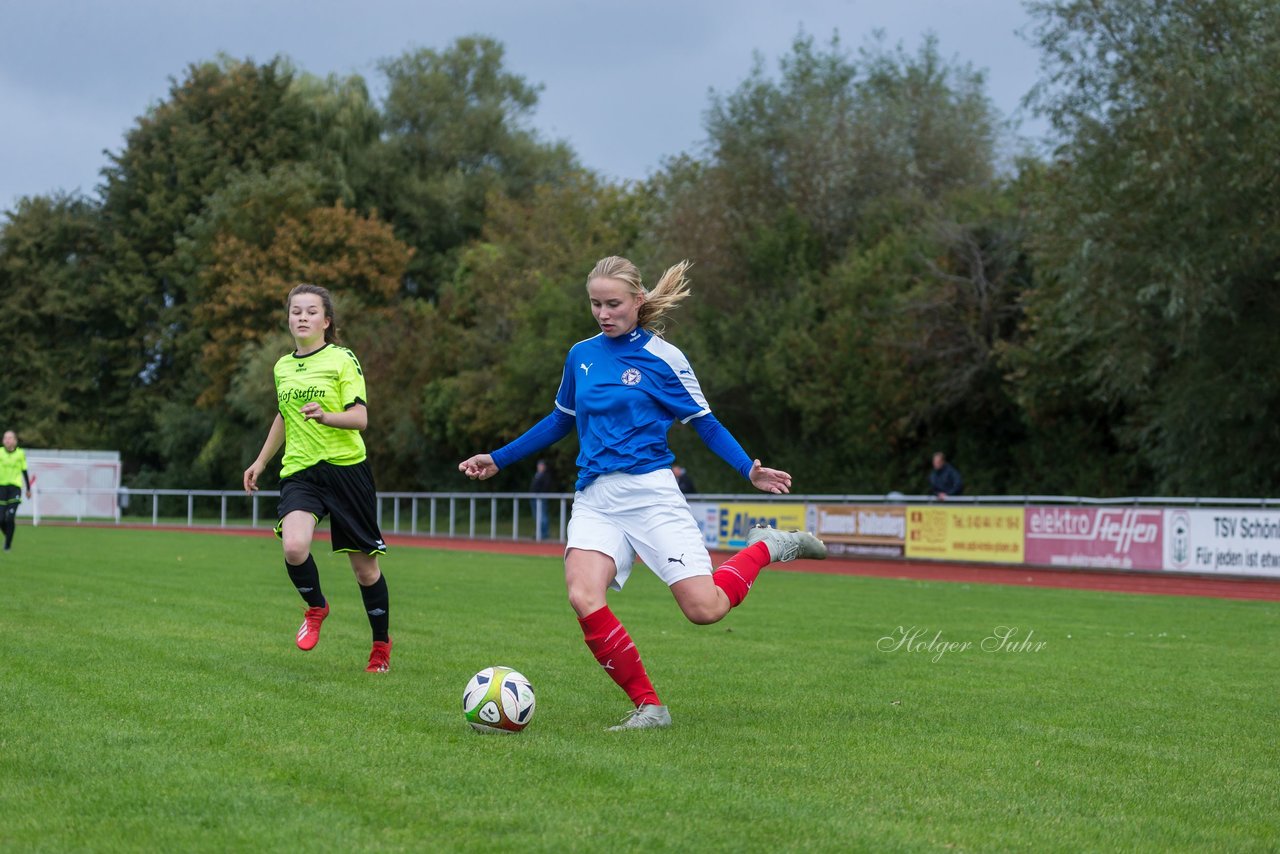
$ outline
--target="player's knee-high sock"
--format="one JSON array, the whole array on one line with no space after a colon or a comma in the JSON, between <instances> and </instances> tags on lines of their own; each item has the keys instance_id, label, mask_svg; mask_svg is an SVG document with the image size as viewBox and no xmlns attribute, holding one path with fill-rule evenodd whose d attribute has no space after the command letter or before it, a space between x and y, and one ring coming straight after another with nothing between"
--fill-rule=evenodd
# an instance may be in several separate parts
<instances>
[{"instance_id":1,"label":"player's knee-high sock","mask_svg":"<svg viewBox=\"0 0 1280 854\"><path fill-rule=\"evenodd\" d=\"M770 555L767 543L758 542L731 557L713 573L713 583L726 593L732 607L736 607L742 603L762 569L770 563Z\"/></svg>"},{"instance_id":2,"label":"player's knee-high sock","mask_svg":"<svg viewBox=\"0 0 1280 854\"><path fill-rule=\"evenodd\" d=\"M647 704L660 705L660 701L643 665L639 653L625 628L607 606L579 619L586 644L596 659L609 675L627 694L635 705Z\"/></svg>"},{"instance_id":3,"label":"player's knee-high sock","mask_svg":"<svg viewBox=\"0 0 1280 854\"><path fill-rule=\"evenodd\" d=\"M4 549L10 548L16 528L16 514L17 510L16 506L10 506L5 508L0 514L0 530L2 530L4 538Z\"/></svg>"},{"instance_id":4,"label":"player's knee-high sock","mask_svg":"<svg viewBox=\"0 0 1280 854\"><path fill-rule=\"evenodd\" d=\"M318 568L312 555L308 554L306 560L300 565L289 564L286 560L286 569L295 587L310 607L324 607L326 600L321 591Z\"/></svg>"},{"instance_id":5,"label":"player's knee-high sock","mask_svg":"<svg viewBox=\"0 0 1280 854\"><path fill-rule=\"evenodd\" d=\"M384 642L389 641L389 597L388 590L384 575L380 574L378 580L371 585L359 587L371 627L373 640Z\"/></svg>"}]
</instances>

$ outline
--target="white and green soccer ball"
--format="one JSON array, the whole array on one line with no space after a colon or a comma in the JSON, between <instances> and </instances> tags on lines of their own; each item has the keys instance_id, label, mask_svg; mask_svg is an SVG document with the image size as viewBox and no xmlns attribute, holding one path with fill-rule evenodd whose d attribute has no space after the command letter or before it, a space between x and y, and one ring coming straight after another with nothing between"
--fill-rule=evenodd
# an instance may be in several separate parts
<instances>
[{"instance_id":1,"label":"white and green soccer ball","mask_svg":"<svg viewBox=\"0 0 1280 854\"><path fill-rule=\"evenodd\" d=\"M470 679L463 693L463 710L467 721L476 731L486 733L514 733L523 730L532 719L536 703L533 689L528 679L518 672L508 667L494 666L481 670Z\"/></svg>"}]
</instances>

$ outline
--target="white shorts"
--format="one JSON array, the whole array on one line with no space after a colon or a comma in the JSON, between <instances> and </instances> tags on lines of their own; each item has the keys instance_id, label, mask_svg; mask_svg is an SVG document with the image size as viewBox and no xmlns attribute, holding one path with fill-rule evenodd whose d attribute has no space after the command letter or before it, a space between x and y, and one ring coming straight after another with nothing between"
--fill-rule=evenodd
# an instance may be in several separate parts
<instances>
[{"instance_id":1,"label":"white shorts","mask_svg":"<svg viewBox=\"0 0 1280 854\"><path fill-rule=\"evenodd\" d=\"M575 495L566 548L601 552L614 558L617 571L611 589L622 590L637 556L669 586L688 578L712 573L711 559L693 515L670 470L664 468L642 475L613 473L601 476Z\"/></svg>"}]
</instances>

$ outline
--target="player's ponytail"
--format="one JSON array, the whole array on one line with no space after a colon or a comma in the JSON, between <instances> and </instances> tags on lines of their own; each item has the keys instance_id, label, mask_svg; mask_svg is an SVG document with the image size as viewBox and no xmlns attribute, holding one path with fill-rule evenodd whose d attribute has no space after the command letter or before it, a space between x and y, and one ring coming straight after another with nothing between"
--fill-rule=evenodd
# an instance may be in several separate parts
<instances>
[{"instance_id":1,"label":"player's ponytail","mask_svg":"<svg viewBox=\"0 0 1280 854\"><path fill-rule=\"evenodd\" d=\"M290 292L286 300L286 314L291 307L292 300L296 295L305 294L313 294L320 297L324 308L325 316L329 323L324 332L324 339L327 344L339 344L336 319L331 294L327 289L317 285L306 283L296 285Z\"/></svg>"},{"instance_id":2,"label":"player's ponytail","mask_svg":"<svg viewBox=\"0 0 1280 854\"><path fill-rule=\"evenodd\" d=\"M664 328L659 322L672 309L690 295L690 285L685 273L692 263L687 260L683 260L665 271L655 287L650 291L639 311L639 325L660 335Z\"/></svg>"},{"instance_id":3,"label":"player's ponytail","mask_svg":"<svg viewBox=\"0 0 1280 854\"><path fill-rule=\"evenodd\" d=\"M644 288L639 271L631 261L619 256L609 256L598 261L588 277L588 283L594 279L607 278L624 282L632 294L646 296L638 312L638 326L660 335L664 331L660 322L664 316L690 294L689 283L685 273L692 263L685 260L667 269L653 289L649 291Z\"/></svg>"}]
</instances>

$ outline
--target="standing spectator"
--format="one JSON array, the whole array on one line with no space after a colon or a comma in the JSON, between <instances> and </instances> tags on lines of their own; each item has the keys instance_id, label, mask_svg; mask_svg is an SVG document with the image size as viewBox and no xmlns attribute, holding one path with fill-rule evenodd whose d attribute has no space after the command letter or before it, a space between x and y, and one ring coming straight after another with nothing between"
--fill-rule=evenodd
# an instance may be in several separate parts
<instances>
[{"instance_id":1,"label":"standing spectator","mask_svg":"<svg viewBox=\"0 0 1280 854\"><path fill-rule=\"evenodd\" d=\"M930 492L939 500L945 500L949 497L961 495L963 491L963 482L960 472L951 464L947 461L942 451L937 451L933 454L932 463L932 469L929 474L929 482Z\"/></svg>"},{"instance_id":2,"label":"standing spectator","mask_svg":"<svg viewBox=\"0 0 1280 854\"><path fill-rule=\"evenodd\" d=\"M697 491L693 481L686 468L681 465L677 464L672 466L672 470L676 478L677 485L682 494L688 495Z\"/></svg>"},{"instance_id":3,"label":"standing spectator","mask_svg":"<svg viewBox=\"0 0 1280 854\"><path fill-rule=\"evenodd\" d=\"M3 448L0 452L0 529L3 533L3 551L10 551L16 527L16 516L21 500L24 485L26 497L31 498L31 480L28 473L25 451L18 447L16 433L10 429L3 434Z\"/></svg>"},{"instance_id":4,"label":"standing spectator","mask_svg":"<svg viewBox=\"0 0 1280 854\"><path fill-rule=\"evenodd\" d=\"M554 491L554 478L545 460L539 459L536 465L536 472L531 481L530 491L539 494L539 497L535 498L534 510L538 528L538 541L546 541L549 537L549 501L541 495Z\"/></svg>"}]
</instances>

